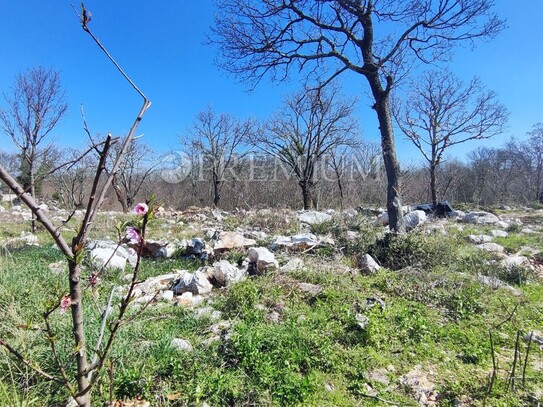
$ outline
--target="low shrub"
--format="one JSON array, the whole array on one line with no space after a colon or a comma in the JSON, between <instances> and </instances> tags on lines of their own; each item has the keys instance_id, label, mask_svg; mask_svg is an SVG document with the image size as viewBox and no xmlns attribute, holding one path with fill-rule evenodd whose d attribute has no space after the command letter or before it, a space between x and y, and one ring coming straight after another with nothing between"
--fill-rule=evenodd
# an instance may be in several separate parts
<instances>
[{"instance_id":1,"label":"low shrub","mask_svg":"<svg viewBox=\"0 0 543 407\"><path fill-rule=\"evenodd\" d=\"M393 270L398 270L406 267L413 266L419 267L427 269L435 266L448 264L454 259L456 250L454 238L448 238L425 235L418 233L399 234L389 233L382 238L378 239L367 248L367 252L371 255L383 266Z\"/></svg>"}]
</instances>

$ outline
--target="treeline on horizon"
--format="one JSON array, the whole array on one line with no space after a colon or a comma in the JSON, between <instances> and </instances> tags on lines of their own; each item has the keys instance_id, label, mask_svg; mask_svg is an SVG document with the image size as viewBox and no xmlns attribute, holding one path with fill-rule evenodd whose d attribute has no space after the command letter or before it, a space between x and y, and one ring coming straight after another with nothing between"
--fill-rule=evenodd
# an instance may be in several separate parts
<instances>
[{"instance_id":1,"label":"treeline on horizon","mask_svg":"<svg viewBox=\"0 0 543 407\"><path fill-rule=\"evenodd\" d=\"M465 160L449 159L442 163L437 172L437 191L439 200L447 200L454 205L466 204L471 206L522 205L534 206L543 205L543 125L538 123L525 141L512 140L499 147L478 147L468 154ZM106 209L127 210L135 202L155 194L166 208L183 209L192 206L213 206L216 199L213 181L213 162L210 158L193 150L159 156L139 139L129 154L116 180L113 191L106 200ZM254 154L234 156L231 163L220 179L220 195L216 206L225 210L266 208L270 207L302 209L303 198L298 180L292 169L270 155L261 151ZM386 178L378 144L364 143L352 150L343 152L340 173L333 167L331 155L322 158L315 170L310 208L352 208L368 206L386 206ZM88 196L97 160L91 154L68 168L64 167L44 178L40 175L77 156L78 151L62 149L58 146L51 146L47 156L40 160L36 185L37 195L40 200L68 209L80 208ZM402 166L401 191L405 204L431 202L428 170L423 164ZM18 176L22 176L19 154L0 151L0 163ZM0 188L3 193L10 193L1 183Z\"/></svg>"}]
</instances>

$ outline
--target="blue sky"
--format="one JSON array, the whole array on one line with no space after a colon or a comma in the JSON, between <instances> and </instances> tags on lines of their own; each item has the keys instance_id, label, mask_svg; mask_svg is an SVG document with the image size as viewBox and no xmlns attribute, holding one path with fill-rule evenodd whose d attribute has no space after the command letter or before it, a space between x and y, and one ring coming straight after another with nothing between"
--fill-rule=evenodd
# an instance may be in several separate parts
<instances>
[{"instance_id":1,"label":"blue sky","mask_svg":"<svg viewBox=\"0 0 543 407\"><path fill-rule=\"evenodd\" d=\"M210 104L216 112L228 112L241 118L252 117L265 119L279 106L284 96L299 87L296 81L274 84L264 81L253 92L247 92L247 86L219 70L213 63L218 53L211 46L203 45L216 12L213 0L181 0L165 2L133 1L105 1L90 0L85 3L94 16L90 25L93 31L153 103L139 128L146 142L159 152L179 149L179 138L190 125L196 114ZM82 146L86 143L79 110L82 103L92 133L125 134L141 104L139 98L114 69L80 26L69 1L18 0L13 1L1 0L2 12L0 16L0 90L8 92L16 75L32 66L41 65L60 70L67 93L70 111L54 132L57 143L66 146ZM513 7L507 0L497 0L497 12L507 19L508 28L492 41L478 45L477 49L458 49L449 67L466 81L477 74L488 88L496 91L511 113L508 132L491 140L463 145L452 153L459 158L479 145L499 145L513 136L522 139L535 123L543 120L542 98L543 38L543 2L539 0L517 1ZM361 77L348 75L343 78L344 88L361 95L358 112L365 138L378 141L377 123ZM420 154L398 133L396 137L399 156L404 163L417 162ZM0 135L0 148L9 149L8 139Z\"/></svg>"}]
</instances>

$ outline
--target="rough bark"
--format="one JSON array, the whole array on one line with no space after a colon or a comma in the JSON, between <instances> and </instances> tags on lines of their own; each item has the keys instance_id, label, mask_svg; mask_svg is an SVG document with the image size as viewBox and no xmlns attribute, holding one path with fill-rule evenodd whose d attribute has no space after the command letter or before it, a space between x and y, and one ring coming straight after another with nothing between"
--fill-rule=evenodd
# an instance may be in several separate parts
<instances>
[{"instance_id":1,"label":"rough bark","mask_svg":"<svg viewBox=\"0 0 543 407\"><path fill-rule=\"evenodd\" d=\"M388 89L383 89L377 72L366 75L371 88L375 103L373 107L377 114L381 136L381 145L385 169L387 177L387 210L389 218L390 229L395 232L400 233L405 233L405 227L403 219L400 182L400 167L395 148L394 135L392 123L392 113L390 103L390 95Z\"/></svg>"},{"instance_id":2,"label":"rough bark","mask_svg":"<svg viewBox=\"0 0 543 407\"><path fill-rule=\"evenodd\" d=\"M436 207L438 202L437 198L436 173L436 167L435 165L431 165L429 170L430 176L430 188L432 203L434 207Z\"/></svg>"},{"instance_id":3,"label":"rough bark","mask_svg":"<svg viewBox=\"0 0 543 407\"><path fill-rule=\"evenodd\" d=\"M221 196L221 181L219 180L214 180L213 183L213 203L216 208L218 208Z\"/></svg>"},{"instance_id":4,"label":"rough bark","mask_svg":"<svg viewBox=\"0 0 543 407\"><path fill-rule=\"evenodd\" d=\"M313 201L312 199L312 195L311 186L310 184L304 181L300 181L299 184L302 190L303 205L303 209L306 210L310 209Z\"/></svg>"}]
</instances>

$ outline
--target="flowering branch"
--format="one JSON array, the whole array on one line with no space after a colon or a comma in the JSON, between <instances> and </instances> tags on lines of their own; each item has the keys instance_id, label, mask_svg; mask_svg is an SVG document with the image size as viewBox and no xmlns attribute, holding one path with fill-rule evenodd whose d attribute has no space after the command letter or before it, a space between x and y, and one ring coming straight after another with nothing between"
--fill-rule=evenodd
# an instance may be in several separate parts
<instances>
[{"instance_id":1,"label":"flowering branch","mask_svg":"<svg viewBox=\"0 0 543 407\"><path fill-rule=\"evenodd\" d=\"M38 221L44 226L68 261L69 295L64 296L57 307L63 310L71 309L72 329L75 351L68 361L75 357L77 368L75 378L78 388L74 388L68 379L68 369L61 362L54 343L54 338L48 319L50 312L44 314L46 326L45 330L52 349L54 359L63 377L61 379L47 373L30 363L24 356L0 337L0 346L4 347L22 363L28 366L46 379L65 385L78 405L82 407L90 407L90 392L98 376L90 373L98 373L103 365L131 298L136 281L136 276L140 265L146 225L149 217L148 212L144 216L141 237L141 245L138 251L138 258L129 291L121 305L121 311L115 322L102 355L93 363L89 363L86 347L85 325L80 262L82 261L90 231L98 212L113 181L113 175L119 167L133 139L137 128L143 116L152 103L147 98L122 69L87 26L92 16L82 3L80 19L82 26L117 69L143 99L143 103L123 143L113 167L100 189L100 179L105 170L106 159L113 141L110 134L101 145L94 143L94 148L99 154L99 160L83 220L78 231L69 244L62 236L59 231L36 202L0 164L0 178L30 209ZM108 318L106 312L102 319ZM85 129L88 129L85 121Z\"/></svg>"}]
</instances>

